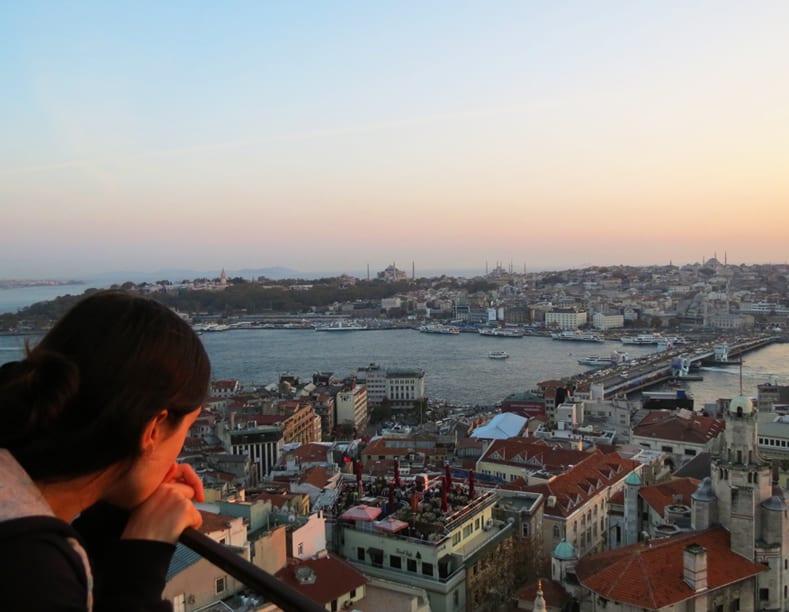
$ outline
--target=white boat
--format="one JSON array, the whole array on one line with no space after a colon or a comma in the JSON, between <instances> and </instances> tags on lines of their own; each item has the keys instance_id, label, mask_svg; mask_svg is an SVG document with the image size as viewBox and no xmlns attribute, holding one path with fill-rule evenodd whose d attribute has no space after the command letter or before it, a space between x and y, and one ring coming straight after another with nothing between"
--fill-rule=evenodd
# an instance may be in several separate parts
<instances>
[{"instance_id":1,"label":"white boat","mask_svg":"<svg viewBox=\"0 0 789 612\"><path fill-rule=\"evenodd\" d=\"M460 329L454 326L437 323L431 323L420 326L417 328L420 333L451 335L456 335L460 334Z\"/></svg>"},{"instance_id":2,"label":"white boat","mask_svg":"<svg viewBox=\"0 0 789 612\"><path fill-rule=\"evenodd\" d=\"M510 356L507 352L503 351L493 351L489 352L488 357L491 359L501 360L509 358Z\"/></svg>"},{"instance_id":3,"label":"white boat","mask_svg":"<svg viewBox=\"0 0 789 612\"><path fill-rule=\"evenodd\" d=\"M364 324L342 321L332 322L328 324L314 327L316 331L331 332L344 332L368 330L368 327Z\"/></svg>"},{"instance_id":4,"label":"white boat","mask_svg":"<svg viewBox=\"0 0 789 612\"><path fill-rule=\"evenodd\" d=\"M582 332L578 330L568 330L561 332L554 333L550 336L555 340L581 342L602 342L604 341L603 337L592 332Z\"/></svg>"},{"instance_id":5,"label":"white boat","mask_svg":"<svg viewBox=\"0 0 789 612\"><path fill-rule=\"evenodd\" d=\"M478 329L479 335L491 337L514 338L521 338L525 335L521 329L502 327L482 327Z\"/></svg>"},{"instance_id":6,"label":"white boat","mask_svg":"<svg viewBox=\"0 0 789 612\"><path fill-rule=\"evenodd\" d=\"M622 364L630 360L629 355L625 352L615 351L609 356L593 355L578 359L578 364L594 367L603 367Z\"/></svg>"}]
</instances>

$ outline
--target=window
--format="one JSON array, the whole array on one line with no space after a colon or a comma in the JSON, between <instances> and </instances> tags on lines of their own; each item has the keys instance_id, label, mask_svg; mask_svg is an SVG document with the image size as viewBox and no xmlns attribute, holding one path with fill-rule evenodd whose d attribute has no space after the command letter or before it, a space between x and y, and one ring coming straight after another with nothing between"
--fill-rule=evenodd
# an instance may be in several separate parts
<instances>
[{"instance_id":1,"label":"window","mask_svg":"<svg viewBox=\"0 0 789 612\"><path fill-rule=\"evenodd\" d=\"M225 591L225 578L223 577L215 580L215 594L219 594Z\"/></svg>"},{"instance_id":2,"label":"window","mask_svg":"<svg viewBox=\"0 0 789 612\"><path fill-rule=\"evenodd\" d=\"M524 537L528 537L529 535L529 525L527 522L523 522L525 523L522 523L522 536Z\"/></svg>"},{"instance_id":3,"label":"window","mask_svg":"<svg viewBox=\"0 0 789 612\"><path fill-rule=\"evenodd\" d=\"M453 534L452 539L453 545L458 545L461 539L461 533L459 530L454 533Z\"/></svg>"},{"instance_id":4,"label":"window","mask_svg":"<svg viewBox=\"0 0 789 612\"><path fill-rule=\"evenodd\" d=\"M424 562L422 564L422 573L423 575L432 576L434 575L434 568L432 563Z\"/></svg>"},{"instance_id":5,"label":"window","mask_svg":"<svg viewBox=\"0 0 789 612\"><path fill-rule=\"evenodd\" d=\"M390 567L397 569L401 569L402 565L401 564L401 557L399 556L394 555L390 555Z\"/></svg>"},{"instance_id":6,"label":"window","mask_svg":"<svg viewBox=\"0 0 789 612\"><path fill-rule=\"evenodd\" d=\"M558 539L560 536L560 531L559 526L554 526L553 529L553 535L554 539Z\"/></svg>"},{"instance_id":7,"label":"window","mask_svg":"<svg viewBox=\"0 0 789 612\"><path fill-rule=\"evenodd\" d=\"M767 588L760 588L759 591L759 598L761 601L765 601L769 600L769 589Z\"/></svg>"},{"instance_id":8,"label":"window","mask_svg":"<svg viewBox=\"0 0 789 612\"><path fill-rule=\"evenodd\" d=\"M299 542L298 545L298 555L303 555L303 542Z\"/></svg>"},{"instance_id":9,"label":"window","mask_svg":"<svg viewBox=\"0 0 789 612\"><path fill-rule=\"evenodd\" d=\"M365 549L362 547L357 547L357 560L362 561L366 560L365 559Z\"/></svg>"},{"instance_id":10,"label":"window","mask_svg":"<svg viewBox=\"0 0 789 612\"><path fill-rule=\"evenodd\" d=\"M351 598L355 598L356 596L356 590L355 588L351 590L350 595Z\"/></svg>"},{"instance_id":11,"label":"window","mask_svg":"<svg viewBox=\"0 0 789 612\"><path fill-rule=\"evenodd\" d=\"M661 446L661 451L669 453L673 453L673 447L664 445L665 446Z\"/></svg>"},{"instance_id":12,"label":"window","mask_svg":"<svg viewBox=\"0 0 789 612\"><path fill-rule=\"evenodd\" d=\"M732 602L731 604L731 608L732 612L739 612L740 608L740 602L739 598L735 598Z\"/></svg>"},{"instance_id":13,"label":"window","mask_svg":"<svg viewBox=\"0 0 789 612\"><path fill-rule=\"evenodd\" d=\"M697 452L695 449L691 449L687 448L684 450L684 454L688 456L694 456L698 453Z\"/></svg>"},{"instance_id":14,"label":"window","mask_svg":"<svg viewBox=\"0 0 789 612\"><path fill-rule=\"evenodd\" d=\"M414 559L407 559L407 570L414 573L417 571L417 567L416 560Z\"/></svg>"}]
</instances>

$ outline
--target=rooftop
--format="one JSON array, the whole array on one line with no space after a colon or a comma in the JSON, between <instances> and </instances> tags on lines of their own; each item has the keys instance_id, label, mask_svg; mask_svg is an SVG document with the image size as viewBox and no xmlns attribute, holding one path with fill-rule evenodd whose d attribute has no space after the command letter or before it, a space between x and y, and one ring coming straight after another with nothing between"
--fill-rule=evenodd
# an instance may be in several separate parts
<instances>
[{"instance_id":1,"label":"rooftop","mask_svg":"<svg viewBox=\"0 0 789 612\"><path fill-rule=\"evenodd\" d=\"M633 545L584 557L577 563L576 574L581 584L601 597L633 606L652 609L661 609L691 598L696 594L683 580L683 555L686 545L697 544L707 549L707 582L710 591L748 578L766 570L765 566L750 561L731 551L729 532L720 526L700 532L695 532Z\"/></svg>"}]
</instances>

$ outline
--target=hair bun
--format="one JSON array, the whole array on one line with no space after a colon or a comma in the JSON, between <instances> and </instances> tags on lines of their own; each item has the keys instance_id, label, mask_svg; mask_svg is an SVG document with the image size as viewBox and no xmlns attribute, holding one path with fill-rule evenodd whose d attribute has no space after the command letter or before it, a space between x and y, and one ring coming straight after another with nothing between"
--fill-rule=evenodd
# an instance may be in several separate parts
<instances>
[{"instance_id":1,"label":"hair bun","mask_svg":"<svg viewBox=\"0 0 789 612\"><path fill-rule=\"evenodd\" d=\"M51 352L34 350L25 360L5 364L0 370L0 403L3 417L10 420L9 426L11 436L27 434L45 429L56 421L67 403L76 393L79 387L79 372L75 364L62 355ZM6 439L4 434L0 439Z\"/></svg>"}]
</instances>

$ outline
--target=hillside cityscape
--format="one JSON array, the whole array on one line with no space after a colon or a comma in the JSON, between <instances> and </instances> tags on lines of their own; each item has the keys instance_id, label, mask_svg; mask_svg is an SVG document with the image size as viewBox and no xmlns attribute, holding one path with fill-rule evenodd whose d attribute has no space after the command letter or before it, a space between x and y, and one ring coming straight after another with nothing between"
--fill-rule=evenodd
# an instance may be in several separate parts
<instances>
[{"instance_id":1,"label":"hillside cityscape","mask_svg":"<svg viewBox=\"0 0 789 612\"><path fill-rule=\"evenodd\" d=\"M663 610L683 608L714 610L785 610L789 604L789 529L784 487L789 487L789 381L775 381L699 406L682 386L707 366L742 367L743 355L786 340L789 323L789 265L733 265L712 258L694 266L614 266L523 274L498 264L481 277L417 278L393 264L364 278L283 279L227 277L122 284L114 287L158 298L184 316L201 335L248 329L303 329L346 334L387 329L446 335L471 333L492 338L489 359L507 359L511 339L538 336L569 343L621 342L621 351L595 357L583 375L560 372L529 390L511 390L494 409L454 405L425 396L425 369L368 364L345 376L316 371L308 381L288 372L262 386L231 377L211 381L211 392L178 460L193 465L206 485L207 499L200 506L205 534L329 610L402 611L499 610ZM179 544L163 595L178 610L276 610L265 597ZM65 296L0 316L5 335L38 334L81 296ZM636 357L626 352L637 344L655 349Z\"/></svg>"}]
</instances>

